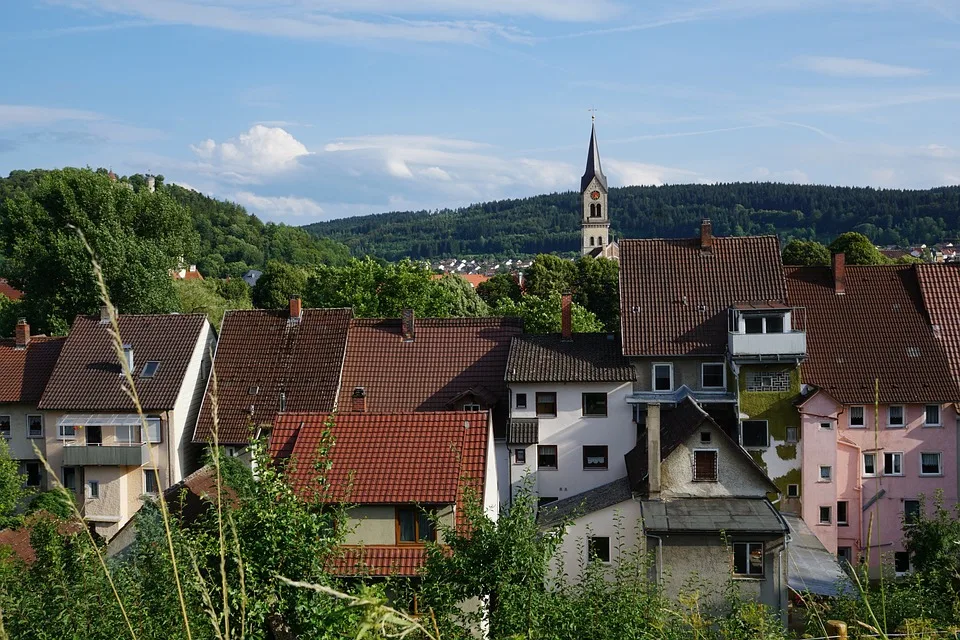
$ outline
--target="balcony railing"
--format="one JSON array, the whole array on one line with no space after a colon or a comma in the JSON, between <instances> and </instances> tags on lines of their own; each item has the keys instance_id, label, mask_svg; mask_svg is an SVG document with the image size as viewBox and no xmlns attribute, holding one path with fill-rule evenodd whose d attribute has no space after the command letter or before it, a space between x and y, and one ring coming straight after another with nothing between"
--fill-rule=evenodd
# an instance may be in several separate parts
<instances>
[{"instance_id":1,"label":"balcony railing","mask_svg":"<svg viewBox=\"0 0 960 640\"><path fill-rule=\"evenodd\" d=\"M142 466L150 461L150 452L147 443L138 443L107 445L89 445L79 442L72 444L67 444L63 450L64 457L63 466Z\"/></svg>"},{"instance_id":2,"label":"balcony railing","mask_svg":"<svg viewBox=\"0 0 960 640\"><path fill-rule=\"evenodd\" d=\"M732 332L728 332L728 348L730 355L734 358L742 358L775 359L783 357L801 357L806 355L806 333L801 331L793 331L788 333L753 333L749 334Z\"/></svg>"}]
</instances>

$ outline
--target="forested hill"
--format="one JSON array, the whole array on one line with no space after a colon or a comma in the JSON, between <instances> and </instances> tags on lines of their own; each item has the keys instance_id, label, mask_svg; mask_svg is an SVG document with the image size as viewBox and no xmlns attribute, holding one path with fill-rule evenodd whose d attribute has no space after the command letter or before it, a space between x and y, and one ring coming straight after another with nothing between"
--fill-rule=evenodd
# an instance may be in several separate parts
<instances>
[{"instance_id":1,"label":"forested hill","mask_svg":"<svg viewBox=\"0 0 960 640\"><path fill-rule=\"evenodd\" d=\"M713 185L682 185L612 188L609 197L612 227L616 237L681 237L694 235L702 218L711 218L717 235L778 234L784 241L795 238L829 241L844 231L860 231L880 245L901 245L955 240L960 234L960 187L944 187L927 190L894 190L767 183L733 183ZM474 255L509 256L547 252L576 252L580 245L579 193L567 192L520 199L489 202L454 210L385 213L318 223L304 227L313 234L346 243L354 254L372 254L392 261L402 257L425 258Z\"/></svg>"}]
</instances>

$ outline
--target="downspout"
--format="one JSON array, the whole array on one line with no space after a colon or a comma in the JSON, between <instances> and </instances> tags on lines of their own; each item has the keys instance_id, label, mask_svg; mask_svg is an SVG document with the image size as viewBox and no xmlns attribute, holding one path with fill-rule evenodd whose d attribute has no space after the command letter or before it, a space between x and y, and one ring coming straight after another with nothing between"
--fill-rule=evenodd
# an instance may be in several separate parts
<instances>
[{"instance_id":1,"label":"downspout","mask_svg":"<svg viewBox=\"0 0 960 640\"><path fill-rule=\"evenodd\" d=\"M166 448L168 456L167 465L167 488L173 485L172 478L172 446L173 444L168 437L166 440L167 444ZM161 432L160 437L163 442L164 436L163 430L164 423L168 426L170 425L170 410L165 411L165 420L161 425ZM162 495L163 489L158 488ZM165 430L169 433L170 429L169 428Z\"/></svg>"}]
</instances>

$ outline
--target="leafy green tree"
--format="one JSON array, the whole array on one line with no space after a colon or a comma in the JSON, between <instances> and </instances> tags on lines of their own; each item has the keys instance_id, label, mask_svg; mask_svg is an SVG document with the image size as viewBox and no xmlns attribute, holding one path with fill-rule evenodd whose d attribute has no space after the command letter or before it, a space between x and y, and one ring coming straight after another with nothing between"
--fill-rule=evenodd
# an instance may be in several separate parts
<instances>
[{"instance_id":1,"label":"leafy green tree","mask_svg":"<svg viewBox=\"0 0 960 640\"><path fill-rule=\"evenodd\" d=\"M19 472L19 463L11 458L8 446L5 438L0 438L0 529L8 527L17 522L16 511L30 492L24 487L25 479Z\"/></svg>"},{"instance_id":2,"label":"leafy green tree","mask_svg":"<svg viewBox=\"0 0 960 640\"><path fill-rule=\"evenodd\" d=\"M433 281L434 285L445 300L446 308L445 313L451 317L481 317L489 314L488 304L480 297L475 289L462 277L451 274L447 274Z\"/></svg>"},{"instance_id":3,"label":"leafy green tree","mask_svg":"<svg viewBox=\"0 0 960 640\"><path fill-rule=\"evenodd\" d=\"M825 246L819 242L794 239L789 242L784 248L782 254L783 264L788 265L819 266L829 266L831 262L830 250Z\"/></svg>"},{"instance_id":4,"label":"leafy green tree","mask_svg":"<svg viewBox=\"0 0 960 640\"><path fill-rule=\"evenodd\" d=\"M498 273L488 280L481 283L477 288L478 295L490 306L494 306L502 299L508 299L516 302L520 301L522 294L522 290L516 279L512 274L506 273Z\"/></svg>"},{"instance_id":5,"label":"leafy green tree","mask_svg":"<svg viewBox=\"0 0 960 640\"><path fill-rule=\"evenodd\" d=\"M938 491L933 503L933 515L926 514L926 500L921 499L919 513L914 522L905 523L904 529L905 547L911 555L911 565L920 573L924 575L936 574L940 577L946 577L955 589L960 588L960 507L955 507L952 511L946 506L942 489Z\"/></svg>"},{"instance_id":6,"label":"leafy green tree","mask_svg":"<svg viewBox=\"0 0 960 640\"><path fill-rule=\"evenodd\" d=\"M532 295L525 295L519 303L508 299L501 300L493 311L493 315L502 316L519 317L523 319L525 332L535 334L557 333L561 331L562 326L561 301L561 294L555 293L546 298L542 298ZM604 328L595 315L574 302L571 309L572 330L577 333L603 332Z\"/></svg>"},{"instance_id":7,"label":"leafy green tree","mask_svg":"<svg viewBox=\"0 0 960 640\"><path fill-rule=\"evenodd\" d=\"M262 309L282 309L288 306L290 298L304 294L307 288L307 274L303 269L278 261L273 261L268 264L252 292L252 300L255 307Z\"/></svg>"},{"instance_id":8,"label":"leafy green tree","mask_svg":"<svg viewBox=\"0 0 960 640\"><path fill-rule=\"evenodd\" d=\"M114 303L121 311L129 313L170 312L178 307L169 271L180 256L189 257L196 253L197 239L187 211L161 191L151 194L143 190L137 193L92 170L65 169L46 173L29 192L23 191L0 203L0 242L7 257L3 268L12 285L25 291L24 311L34 328L45 332L64 333L76 315L95 313L100 303L98 291L81 238L71 226L82 231L98 257Z\"/></svg>"},{"instance_id":9,"label":"leafy green tree","mask_svg":"<svg viewBox=\"0 0 960 640\"><path fill-rule=\"evenodd\" d=\"M531 265L525 272L525 292L529 295L545 298L554 293L563 293L572 290L576 282L578 274L576 265L571 261L551 254L541 254L536 257Z\"/></svg>"},{"instance_id":10,"label":"leafy green tree","mask_svg":"<svg viewBox=\"0 0 960 640\"><path fill-rule=\"evenodd\" d=\"M19 318L24 315L24 307L23 300L13 301L0 293L0 338L9 337L14 336L16 324Z\"/></svg>"},{"instance_id":11,"label":"leafy green tree","mask_svg":"<svg viewBox=\"0 0 960 640\"><path fill-rule=\"evenodd\" d=\"M607 332L619 332L620 299L619 294L619 263L614 260L584 256L576 261L576 276L573 292L576 303L593 313Z\"/></svg>"},{"instance_id":12,"label":"leafy green tree","mask_svg":"<svg viewBox=\"0 0 960 640\"><path fill-rule=\"evenodd\" d=\"M251 309L249 286L241 280L236 280L231 282L239 282L245 291L245 297L228 299L222 295L220 282L208 280L185 280L174 282L179 298L181 313L205 313L214 327L219 327L225 312L232 309Z\"/></svg>"},{"instance_id":13,"label":"leafy green tree","mask_svg":"<svg viewBox=\"0 0 960 640\"><path fill-rule=\"evenodd\" d=\"M830 253L844 253L846 264L857 265L873 265L888 264L889 260L882 254L867 237L862 234L854 232L847 232L836 237L829 247Z\"/></svg>"}]
</instances>

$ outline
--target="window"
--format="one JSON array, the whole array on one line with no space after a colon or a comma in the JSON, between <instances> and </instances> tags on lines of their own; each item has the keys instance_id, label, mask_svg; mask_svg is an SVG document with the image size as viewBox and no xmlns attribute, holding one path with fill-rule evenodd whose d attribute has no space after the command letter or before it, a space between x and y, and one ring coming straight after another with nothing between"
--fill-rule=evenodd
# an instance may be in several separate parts
<instances>
[{"instance_id":1,"label":"window","mask_svg":"<svg viewBox=\"0 0 960 640\"><path fill-rule=\"evenodd\" d=\"M940 417L940 405L927 405L925 408L925 417L924 426L941 426Z\"/></svg>"},{"instance_id":2,"label":"window","mask_svg":"<svg viewBox=\"0 0 960 640\"><path fill-rule=\"evenodd\" d=\"M784 329L784 320L783 316L767 316L765 319L765 333L771 334L776 333L783 333Z\"/></svg>"},{"instance_id":3,"label":"window","mask_svg":"<svg viewBox=\"0 0 960 640\"><path fill-rule=\"evenodd\" d=\"M819 482L830 482L832 477L832 466L828 465L819 465Z\"/></svg>"},{"instance_id":4,"label":"window","mask_svg":"<svg viewBox=\"0 0 960 640\"><path fill-rule=\"evenodd\" d=\"M608 464L607 460L608 454L608 447L605 445L585 445L583 448L583 469L607 469Z\"/></svg>"},{"instance_id":5,"label":"window","mask_svg":"<svg viewBox=\"0 0 960 640\"><path fill-rule=\"evenodd\" d=\"M819 524L831 524L832 520L832 510L830 506L819 506Z\"/></svg>"},{"instance_id":6,"label":"window","mask_svg":"<svg viewBox=\"0 0 960 640\"><path fill-rule=\"evenodd\" d=\"M703 388L725 388L725 365L722 363L703 363L701 366L701 383Z\"/></svg>"},{"instance_id":7,"label":"window","mask_svg":"<svg viewBox=\"0 0 960 640\"><path fill-rule=\"evenodd\" d=\"M888 407L888 427L900 427L904 426L904 407L900 405L892 405Z\"/></svg>"},{"instance_id":8,"label":"window","mask_svg":"<svg viewBox=\"0 0 960 640\"><path fill-rule=\"evenodd\" d=\"M941 453L921 453L921 476L928 475L942 475L941 457Z\"/></svg>"},{"instance_id":9,"label":"window","mask_svg":"<svg viewBox=\"0 0 960 640\"><path fill-rule=\"evenodd\" d=\"M58 427L58 438L62 440L71 440L75 439L75 428L73 425L61 424Z\"/></svg>"},{"instance_id":10,"label":"window","mask_svg":"<svg viewBox=\"0 0 960 640\"><path fill-rule=\"evenodd\" d=\"M468 412L477 412L481 411L481 405L474 403L463 404L463 411Z\"/></svg>"},{"instance_id":11,"label":"window","mask_svg":"<svg viewBox=\"0 0 960 640\"><path fill-rule=\"evenodd\" d=\"M0 436L10 439L11 435L11 419L9 415L2 415L0 418Z\"/></svg>"},{"instance_id":12,"label":"window","mask_svg":"<svg viewBox=\"0 0 960 640\"><path fill-rule=\"evenodd\" d=\"M763 543L755 542L747 542L745 543L734 543L734 574L740 576L749 576L758 577L764 575L763 564L764 556Z\"/></svg>"},{"instance_id":13,"label":"window","mask_svg":"<svg viewBox=\"0 0 960 640\"><path fill-rule=\"evenodd\" d=\"M883 456L884 463L883 472L884 475L895 476L899 476L903 475L903 454L899 452L885 452Z\"/></svg>"},{"instance_id":14,"label":"window","mask_svg":"<svg viewBox=\"0 0 960 640\"><path fill-rule=\"evenodd\" d=\"M515 397L516 404L516 408L521 409L527 409L527 393L517 393Z\"/></svg>"},{"instance_id":15,"label":"window","mask_svg":"<svg viewBox=\"0 0 960 640\"><path fill-rule=\"evenodd\" d=\"M742 422L742 443L745 448L765 448L769 446L768 431L768 425L766 420L747 420Z\"/></svg>"},{"instance_id":16,"label":"window","mask_svg":"<svg viewBox=\"0 0 960 640\"><path fill-rule=\"evenodd\" d=\"M99 481L88 481L88 497L93 499L97 499L100 497L99 486Z\"/></svg>"},{"instance_id":17,"label":"window","mask_svg":"<svg viewBox=\"0 0 960 640\"><path fill-rule=\"evenodd\" d=\"M848 526L848 501L837 501L837 522L838 526Z\"/></svg>"},{"instance_id":18,"label":"window","mask_svg":"<svg viewBox=\"0 0 960 640\"><path fill-rule=\"evenodd\" d=\"M138 442L137 431L136 433L137 427L134 425L118 425L115 430L117 442L126 444Z\"/></svg>"},{"instance_id":19,"label":"window","mask_svg":"<svg viewBox=\"0 0 960 640\"><path fill-rule=\"evenodd\" d=\"M841 563L841 567L846 568L846 566L852 564L853 558L852 551L852 547L846 546L838 547L837 554L837 560Z\"/></svg>"},{"instance_id":20,"label":"window","mask_svg":"<svg viewBox=\"0 0 960 640\"><path fill-rule=\"evenodd\" d=\"M908 499L904 501L904 525L912 525L918 523L921 513L921 504L919 500L912 500Z\"/></svg>"},{"instance_id":21,"label":"window","mask_svg":"<svg viewBox=\"0 0 960 640\"><path fill-rule=\"evenodd\" d=\"M559 499L556 497L548 497L542 496L538 498L538 508L543 508L553 502L555 502Z\"/></svg>"},{"instance_id":22,"label":"window","mask_svg":"<svg viewBox=\"0 0 960 640\"><path fill-rule=\"evenodd\" d=\"M849 409L849 424L851 428L861 428L865 427L865 406L851 406Z\"/></svg>"},{"instance_id":23,"label":"window","mask_svg":"<svg viewBox=\"0 0 960 640\"><path fill-rule=\"evenodd\" d=\"M71 491L76 491L77 485L77 471L75 467L62 467L62 483L65 488Z\"/></svg>"},{"instance_id":24,"label":"window","mask_svg":"<svg viewBox=\"0 0 960 640\"><path fill-rule=\"evenodd\" d=\"M750 334L759 334L763 333L763 318L758 316L745 316L745 333Z\"/></svg>"},{"instance_id":25,"label":"window","mask_svg":"<svg viewBox=\"0 0 960 640\"><path fill-rule=\"evenodd\" d=\"M590 246L595 246L595 239L592 235L590 238ZM595 216L594 215L594 205L591 205L591 217Z\"/></svg>"},{"instance_id":26,"label":"window","mask_svg":"<svg viewBox=\"0 0 960 640\"><path fill-rule=\"evenodd\" d=\"M710 444L712 440L712 434L708 431L704 431L700 433L700 440L701 444Z\"/></svg>"},{"instance_id":27,"label":"window","mask_svg":"<svg viewBox=\"0 0 960 640\"><path fill-rule=\"evenodd\" d=\"M147 428L148 442L153 443L160 443L162 438L161 433L161 427L162 425L161 418L157 416L149 416L147 419Z\"/></svg>"},{"instance_id":28,"label":"window","mask_svg":"<svg viewBox=\"0 0 960 640\"><path fill-rule=\"evenodd\" d=\"M43 437L43 420L41 415L28 415L26 420L27 424L27 437L32 438L38 438Z\"/></svg>"},{"instance_id":29,"label":"window","mask_svg":"<svg viewBox=\"0 0 960 640\"><path fill-rule=\"evenodd\" d=\"M900 575L904 575L910 572L910 564L909 553L905 551L899 551L894 553L895 574Z\"/></svg>"},{"instance_id":30,"label":"window","mask_svg":"<svg viewBox=\"0 0 960 640\"><path fill-rule=\"evenodd\" d=\"M821 422L818 427L822 430L831 430L832 428L832 423L830 422Z\"/></svg>"},{"instance_id":31,"label":"window","mask_svg":"<svg viewBox=\"0 0 960 640\"><path fill-rule=\"evenodd\" d=\"M554 445L540 445L538 448L538 467L541 469L558 469L558 460L557 447Z\"/></svg>"},{"instance_id":32,"label":"window","mask_svg":"<svg viewBox=\"0 0 960 640\"><path fill-rule=\"evenodd\" d=\"M588 537L588 558L590 562L597 561L608 563L610 561L610 537Z\"/></svg>"},{"instance_id":33,"label":"window","mask_svg":"<svg viewBox=\"0 0 960 640\"><path fill-rule=\"evenodd\" d=\"M787 484L787 498L798 498L800 494L799 489L799 484Z\"/></svg>"},{"instance_id":34,"label":"window","mask_svg":"<svg viewBox=\"0 0 960 640\"><path fill-rule=\"evenodd\" d=\"M693 480L700 482L716 482L718 475L718 454L717 450L694 450L694 461Z\"/></svg>"},{"instance_id":35,"label":"window","mask_svg":"<svg viewBox=\"0 0 960 640\"><path fill-rule=\"evenodd\" d=\"M876 476L876 453L863 453L863 476Z\"/></svg>"},{"instance_id":36,"label":"window","mask_svg":"<svg viewBox=\"0 0 960 640\"><path fill-rule=\"evenodd\" d=\"M399 507L396 512L397 543L415 544L430 541L435 541L436 537L435 529L428 513L414 507Z\"/></svg>"},{"instance_id":37,"label":"window","mask_svg":"<svg viewBox=\"0 0 960 640\"><path fill-rule=\"evenodd\" d=\"M27 487L39 487L41 483L41 468L39 462L29 461L23 463L23 472L27 479L25 483Z\"/></svg>"},{"instance_id":38,"label":"window","mask_svg":"<svg viewBox=\"0 0 960 640\"><path fill-rule=\"evenodd\" d=\"M156 495L159 493L158 488L158 476L157 478L158 471L153 469L143 469L144 477L144 493L150 495Z\"/></svg>"},{"instance_id":39,"label":"window","mask_svg":"<svg viewBox=\"0 0 960 640\"><path fill-rule=\"evenodd\" d=\"M607 393L582 393L582 415L589 417L605 417L608 415L607 410Z\"/></svg>"},{"instance_id":40,"label":"window","mask_svg":"<svg viewBox=\"0 0 960 640\"><path fill-rule=\"evenodd\" d=\"M156 374L161 363L157 361L149 361L144 364L140 374L140 378L153 378Z\"/></svg>"},{"instance_id":41,"label":"window","mask_svg":"<svg viewBox=\"0 0 960 640\"><path fill-rule=\"evenodd\" d=\"M526 464L526 449L520 448L514 450L514 464Z\"/></svg>"},{"instance_id":42,"label":"window","mask_svg":"<svg viewBox=\"0 0 960 640\"><path fill-rule=\"evenodd\" d=\"M673 368L672 364L666 363L664 364L653 364L653 391L673 391Z\"/></svg>"},{"instance_id":43,"label":"window","mask_svg":"<svg viewBox=\"0 0 960 640\"><path fill-rule=\"evenodd\" d=\"M552 417L556 416L556 392L536 392L536 412L537 416Z\"/></svg>"},{"instance_id":44,"label":"window","mask_svg":"<svg viewBox=\"0 0 960 640\"><path fill-rule=\"evenodd\" d=\"M798 427L786 427L786 443L797 443L798 441L799 430Z\"/></svg>"}]
</instances>

